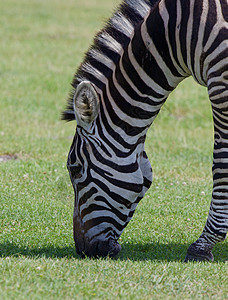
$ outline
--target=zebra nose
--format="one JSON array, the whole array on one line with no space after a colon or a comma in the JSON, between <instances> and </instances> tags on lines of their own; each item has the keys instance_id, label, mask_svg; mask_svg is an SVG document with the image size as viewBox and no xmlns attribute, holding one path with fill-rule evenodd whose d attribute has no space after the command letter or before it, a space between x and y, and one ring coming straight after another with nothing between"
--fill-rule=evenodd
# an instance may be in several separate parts
<instances>
[{"instance_id":1,"label":"zebra nose","mask_svg":"<svg viewBox=\"0 0 228 300\"><path fill-rule=\"evenodd\" d=\"M76 252L83 257L87 256L92 258L92 257L96 258L101 257L105 257L109 256L110 257L114 257L118 254L121 249L121 247L118 242L115 241L111 239L107 240L99 240L95 241L91 244L85 245L85 246L84 250L81 250L82 248L75 244L76 248Z\"/></svg>"},{"instance_id":2,"label":"zebra nose","mask_svg":"<svg viewBox=\"0 0 228 300\"><path fill-rule=\"evenodd\" d=\"M89 247L87 255L90 257L105 257L109 256L110 257L114 257L118 254L121 249L121 247L118 242L112 239L108 239L110 240L98 240L96 241Z\"/></svg>"}]
</instances>

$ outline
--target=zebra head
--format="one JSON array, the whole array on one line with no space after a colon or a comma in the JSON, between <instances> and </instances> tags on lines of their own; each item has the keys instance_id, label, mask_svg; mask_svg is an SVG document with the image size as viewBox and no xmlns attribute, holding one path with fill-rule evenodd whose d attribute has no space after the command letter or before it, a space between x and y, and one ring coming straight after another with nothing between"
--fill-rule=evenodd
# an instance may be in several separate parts
<instances>
[{"instance_id":1,"label":"zebra head","mask_svg":"<svg viewBox=\"0 0 228 300\"><path fill-rule=\"evenodd\" d=\"M121 248L117 241L123 230L130 220L140 199L142 198L152 182L152 170L148 159L144 150L144 144L145 136L141 138L137 137L137 143L134 142L129 149L125 149L117 137L121 138L120 133L116 134L120 128L116 128L115 133L107 125L107 115L101 104L105 97L102 92L98 92L98 88L88 81L82 81L76 89L73 99L73 105L77 126L73 142L68 157L67 165L75 194L74 214L73 218L74 228L74 238L77 253L81 255L94 256L115 256Z\"/></svg>"}]
</instances>

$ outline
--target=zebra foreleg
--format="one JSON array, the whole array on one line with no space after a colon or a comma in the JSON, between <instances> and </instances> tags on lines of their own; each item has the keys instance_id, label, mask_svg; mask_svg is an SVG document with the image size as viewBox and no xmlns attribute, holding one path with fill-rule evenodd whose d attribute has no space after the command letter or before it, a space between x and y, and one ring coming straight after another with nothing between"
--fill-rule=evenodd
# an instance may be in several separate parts
<instances>
[{"instance_id":1,"label":"zebra foreleg","mask_svg":"<svg viewBox=\"0 0 228 300\"><path fill-rule=\"evenodd\" d=\"M224 216L219 209L216 209L216 205L213 197L212 200L208 218L203 232L197 241L190 245L187 251L187 254L184 261L186 262L191 261L213 261L214 259L212 252L213 247L219 242L225 241L226 236L228 223L227 212L224 211Z\"/></svg>"},{"instance_id":2,"label":"zebra foreleg","mask_svg":"<svg viewBox=\"0 0 228 300\"><path fill-rule=\"evenodd\" d=\"M216 107L216 102L213 103L212 99L211 99L213 111L214 127L215 135L214 133L215 140L214 144L213 163L213 190L211 203L209 213L205 227L202 234L197 241L190 245L187 251L187 255L184 261L213 261L212 249L216 243L224 241L228 230L228 108L224 103L221 107L221 102Z\"/></svg>"},{"instance_id":3,"label":"zebra foreleg","mask_svg":"<svg viewBox=\"0 0 228 300\"><path fill-rule=\"evenodd\" d=\"M209 213L205 227L202 234L197 241L190 245L187 251L187 254L185 258L185 262L190 261L213 261L214 259L212 252L213 247L219 242L221 242L225 240L228 227L228 182L222 182L221 180L221 185L215 184L215 175L214 177L214 187L213 191L211 204ZM222 165L214 164L213 168L222 168ZM227 177L228 175L228 169L227 171Z\"/></svg>"}]
</instances>

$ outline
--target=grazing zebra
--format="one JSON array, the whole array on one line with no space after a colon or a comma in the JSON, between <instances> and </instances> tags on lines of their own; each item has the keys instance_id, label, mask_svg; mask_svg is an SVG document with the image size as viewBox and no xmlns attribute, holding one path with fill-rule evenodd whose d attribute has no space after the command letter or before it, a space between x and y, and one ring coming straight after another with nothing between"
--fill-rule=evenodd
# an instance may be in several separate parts
<instances>
[{"instance_id":1,"label":"grazing zebra","mask_svg":"<svg viewBox=\"0 0 228 300\"><path fill-rule=\"evenodd\" d=\"M73 220L75 245L78 254L90 256L114 256L121 250L117 240L132 217L137 205L152 183L152 169L144 149L144 145L146 134L168 96L183 79L191 75L200 85L207 86L213 112L214 132L213 189L211 205L206 225L199 239L189 247L185 261L192 260L213 260L212 249L216 243L224 240L228 229L228 0L217 0L125 0L120 6L104 28L95 38L94 43L87 53L84 61L78 70L72 82L73 90L70 96L67 109L63 114L63 119L70 121L76 119L77 125L76 132L68 157L67 165L75 193L75 200Z\"/></svg>"}]
</instances>

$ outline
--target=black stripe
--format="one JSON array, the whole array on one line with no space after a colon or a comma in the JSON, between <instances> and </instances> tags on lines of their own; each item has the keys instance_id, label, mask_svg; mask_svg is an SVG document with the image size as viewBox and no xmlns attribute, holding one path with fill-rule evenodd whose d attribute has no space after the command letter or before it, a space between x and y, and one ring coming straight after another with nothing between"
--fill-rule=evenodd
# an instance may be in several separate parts
<instances>
[{"instance_id":1,"label":"black stripe","mask_svg":"<svg viewBox=\"0 0 228 300\"><path fill-rule=\"evenodd\" d=\"M104 216L105 216L105 212L109 211L110 212L114 214L119 219L123 222L126 222L128 215L125 215L120 212L120 211L109 204L110 208L108 208L97 204L95 203L97 202L93 203L84 209L82 210L81 215L82 219L88 214L92 213L94 211L98 211L102 212L102 211L104 212L99 215ZM106 200L102 197L98 197L93 200L95 201L97 201L108 202L103 200ZM104 199L99 199L102 198Z\"/></svg>"},{"instance_id":2,"label":"black stripe","mask_svg":"<svg viewBox=\"0 0 228 300\"><path fill-rule=\"evenodd\" d=\"M222 11L223 17L228 24L228 9L227 0L220 0L219 2L222 8Z\"/></svg>"},{"instance_id":3,"label":"black stripe","mask_svg":"<svg viewBox=\"0 0 228 300\"><path fill-rule=\"evenodd\" d=\"M113 151L117 157L123 157L121 158L127 157L132 153L133 153L135 149L140 143L144 143L145 139L145 136L139 138L135 144L133 145L127 143L119 134L114 131L108 123L102 108L101 110L101 118L103 119L104 125L108 133L108 135L103 133L103 127L100 122L100 118L97 119L96 122L97 127L100 139L110 147ZM110 140L109 135L116 141L123 146L125 150L129 150L124 152L123 152L117 147L113 144L112 144Z\"/></svg>"},{"instance_id":4,"label":"black stripe","mask_svg":"<svg viewBox=\"0 0 228 300\"><path fill-rule=\"evenodd\" d=\"M80 197L78 205L79 205L79 207L83 204L87 202L89 198L90 198L99 191L95 188L93 186L90 190L85 193Z\"/></svg>"},{"instance_id":5,"label":"black stripe","mask_svg":"<svg viewBox=\"0 0 228 300\"><path fill-rule=\"evenodd\" d=\"M108 27L105 31L106 32L120 44L124 48L128 47L127 46L130 42L130 38L122 32L121 32L113 26L112 27Z\"/></svg>"},{"instance_id":6,"label":"black stripe","mask_svg":"<svg viewBox=\"0 0 228 300\"><path fill-rule=\"evenodd\" d=\"M132 203L127 199L122 196L121 195L111 191L110 190L105 184L96 178L92 178L90 173L88 172L86 180L88 183L92 182L104 191L109 197L113 199L113 201L117 202L119 204L123 205L127 207L131 207Z\"/></svg>"},{"instance_id":7,"label":"black stripe","mask_svg":"<svg viewBox=\"0 0 228 300\"><path fill-rule=\"evenodd\" d=\"M138 14L136 10L133 9L127 5L122 5L121 10L122 14L125 15L125 16L130 22L135 29L136 29L143 20L143 18ZM150 1L153 2L157 2L155 1Z\"/></svg>"},{"instance_id":8,"label":"black stripe","mask_svg":"<svg viewBox=\"0 0 228 300\"><path fill-rule=\"evenodd\" d=\"M182 67L178 59L177 52L177 45L175 28L180 26L180 24L176 24L177 20L177 5L176 1L165 1L166 5L166 7L170 16L169 18L168 25L168 29L169 41L171 46L174 59L178 65L180 69L184 72L185 72ZM171 68L173 69L173 74L177 76L181 76L178 73L178 71L174 72L175 68ZM171 65L172 61L168 62L167 61L167 65ZM166 58L164 57L163 59L165 60ZM171 58L168 59L171 60Z\"/></svg>"},{"instance_id":9,"label":"black stripe","mask_svg":"<svg viewBox=\"0 0 228 300\"><path fill-rule=\"evenodd\" d=\"M180 44L183 60L186 66L187 66L187 53L186 44L187 30L187 26L190 14L190 1L182 0L181 1L181 13L180 32Z\"/></svg>"},{"instance_id":10,"label":"black stripe","mask_svg":"<svg viewBox=\"0 0 228 300\"><path fill-rule=\"evenodd\" d=\"M212 67L225 58L228 59L227 57L228 55L227 49L226 49L220 53L218 53L218 54L213 60L212 59L208 65L208 69L209 71ZM219 85L219 83L217 82L212 82L208 85L208 89L210 89L214 86ZM222 85L225 85L226 87L228 86L223 80ZM227 64L226 67L227 68L228 68Z\"/></svg>"},{"instance_id":11,"label":"black stripe","mask_svg":"<svg viewBox=\"0 0 228 300\"><path fill-rule=\"evenodd\" d=\"M108 236L115 237L119 237L119 233L118 235L115 230L111 227L108 227L103 230L92 236L91 239L88 239L89 241L90 242L97 237L98 237L103 234L108 233L107 238Z\"/></svg>"},{"instance_id":12,"label":"black stripe","mask_svg":"<svg viewBox=\"0 0 228 300\"><path fill-rule=\"evenodd\" d=\"M203 41L203 47L205 46L209 38L209 37L213 31L213 28L217 21L217 17L216 4L215 4L217 0L212 0L208 1L209 8L206 22L205 27L205 29Z\"/></svg>"},{"instance_id":13,"label":"black stripe","mask_svg":"<svg viewBox=\"0 0 228 300\"><path fill-rule=\"evenodd\" d=\"M228 178L228 172L226 173L215 173L213 176L213 180L222 179L226 180L224 179L227 178ZM227 182L226 183L227 185Z\"/></svg>"},{"instance_id":14,"label":"black stripe","mask_svg":"<svg viewBox=\"0 0 228 300\"><path fill-rule=\"evenodd\" d=\"M105 170L102 169L92 163L92 161L91 160L89 164L90 166L90 173L93 169L94 172L98 174L103 178L116 187L122 188L122 189L137 193L139 193L141 192L143 187L143 183L138 184L136 183L131 183L127 181L128 178L127 173L123 173L123 175L126 179L126 181L120 180L106 175L106 174ZM95 179L91 174L92 181Z\"/></svg>"},{"instance_id":15,"label":"black stripe","mask_svg":"<svg viewBox=\"0 0 228 300\"><path fill-rule=\"evenodd\" d=\"M206 57L207 56L211 54L215 51L218 53L219 49L219 45L223 42L224 42L225 39L228 38L228 29L226 28L221 28L219 32L213 42L209 49L205 52ZM225 67L224 71L228 70L227 69L227 65L225 65ZM227 56L227 51L225 56L226 58ZM212 76L210 73L210 77Z\"/></svg>"},{"instance_id":16,"label":"black stripe","mask_svg":"<svg viewBox=\"0 0 228 300\"><path fill-rule=\"evenodd\" d=\"M214 159L223 158L228 158L228 152L222 152L224 151L218 153L214 153Z\"/></svg>"},{"instance_id":17,"label":"black stripe","mask_svg":"<svg viewBox=\"0 0 228 300\"><path fill-rule=\"evenodd\" d=\"M133 38L132 43L132 51L138 63L142 68L147 75L151 78L160 86L167 91L171 91L174 89L169 84L165 75L163 71L158 64L155 57L153 55L145 46L142 40L141 33L137 31ZM160 30L155 30L154 25L155 24L150 24L150 27L154 27L152 33L148 32L150 35L151 33L151 38L153 41L161 56L164 50L164 54L168 57L169 53L169 50L166 54L165 44L166 42L163 43L164 40L162 35L161 28L158 29ZM157 32L159 32L160 36L159 40L157 42L157 35L156 37ZM147 30L149 30L148 27Z\"/></svg>"},{"instance_id":18,"label":"black stripe","mask_svg":"<svg viewBox=\"0 0 228 300\"><path fill-rule=\"evenodd\" d=\"M126 79L124 77L120 69L120 67L118 64L116 67L115 77L118 83L125 91L129 96L131 98L137 101L144 103L146 103L152 106L156 106L164 102L165 101L158 102L160 101L156 101L156 102L149 98L149 95L158 99L158 94L156 93L152 90L151 93L147 96L142 97L136 92L134 90L130 85ZM162 95L159 95L159 97L162 97Z\"/></svg>"},{"instance_id":19,"label":"black stripe","mask_svg":"<svg viewBox=\"0 0 228 300\"><path fill-rule=\"evenodd\" d=\"M120 110L128 116L132 118L136 119L136 125L137 123L137 119L141 120L146 119L146 120L151 118L157 114L157 112L152 112L146 111L142 109L139 107L131 105L130 103L125 100L125 99L119 92L115 86L112 78L110 78L109 81L109 87L110 93L116 104Z\"/></svg>"},{"instance_id":20,"label":"black stripe","mask_svg":"<svg viewBox=\"0 0 228 300\"><path fill-rule=\"evenodd\" d=\"M158 99L163 98L163 95L159 93L154 90L143 81L140 76L137 72L132 64L131 64L127 51L125 51L122 58L122 63L125 70L125 71L132 82L135 86L142 94L146 94Z\"/></svg>"},{"instance_id":21,"label":"black stripe","mask_svg":"<svg viewBox=\"0 0 228 300\"><path fill-rule=\"evenodd\" d=\"M90 146L93 154L98 162L101 162L103 166L101 170L107 166L112 169L116 171L121 173L130 174L137 171L139 167L138 162L136 161L130 164L123 165L119 165L114 161L105 159L100 153L98 148L92 143L90 143ZM97 168L96 164L95 166L94 164L95 169ZM91 164L93 164L92 162L91 160ZM89 156L88 159L90 159ZM110 175L112 176L111 173Z\"/></svg>"},{"instance_id":22,"label":"black stripe","mask_svg":"<svg viewBox=\"0 0 228 300\"><path fill-rule=\"evenodd\" d=\"M123 226L119 224L116 220L112 218L107 216L105 217L106 216L102 216L100 217L91 219L85 222L85 228L88 228L88 230L93 227L94 227L103 223L108 223L113 224L116 229L120 231L122 231L123 227Z\"/></svg>"},{"instance_id":23,"label":"black stripe","mask_svg":"<svg viewBox=\"0 0 228 300\"><path fill-rule=\"evenodd\" d=\"M203 1L195 1L194 9L193 14L193 25L191 43L191 54L190 52L191 60L191 65L193 69L194 74L195 72L194 68L195 64L195 57L197 57L202 54L200 53L196 53L196 46L198 41L199 29L201 20L201 16L203 11Z\"/></svg>"},{"instance_id":24,"label":"black stripe","mask_svg":"<svg viewBox=\"0 0 228 300\"><path fill-rule=\"evenodd\" d=\"M104 103L108 112L109 116L113 123L114 124L124 130L126 134L130 136L134 136L138 135L148 127L148 125L147 125L143 127L137 127L137 123L133 126L126 122L122 119L120 119L116 112L114 110L110 102L110 100L108 96L107 95L106 90L104 90L103 95L104 99ZM103 109L101 104L101 110ZM105 125L107 124L106 122Z\"/></svg>"}]
</instances>

